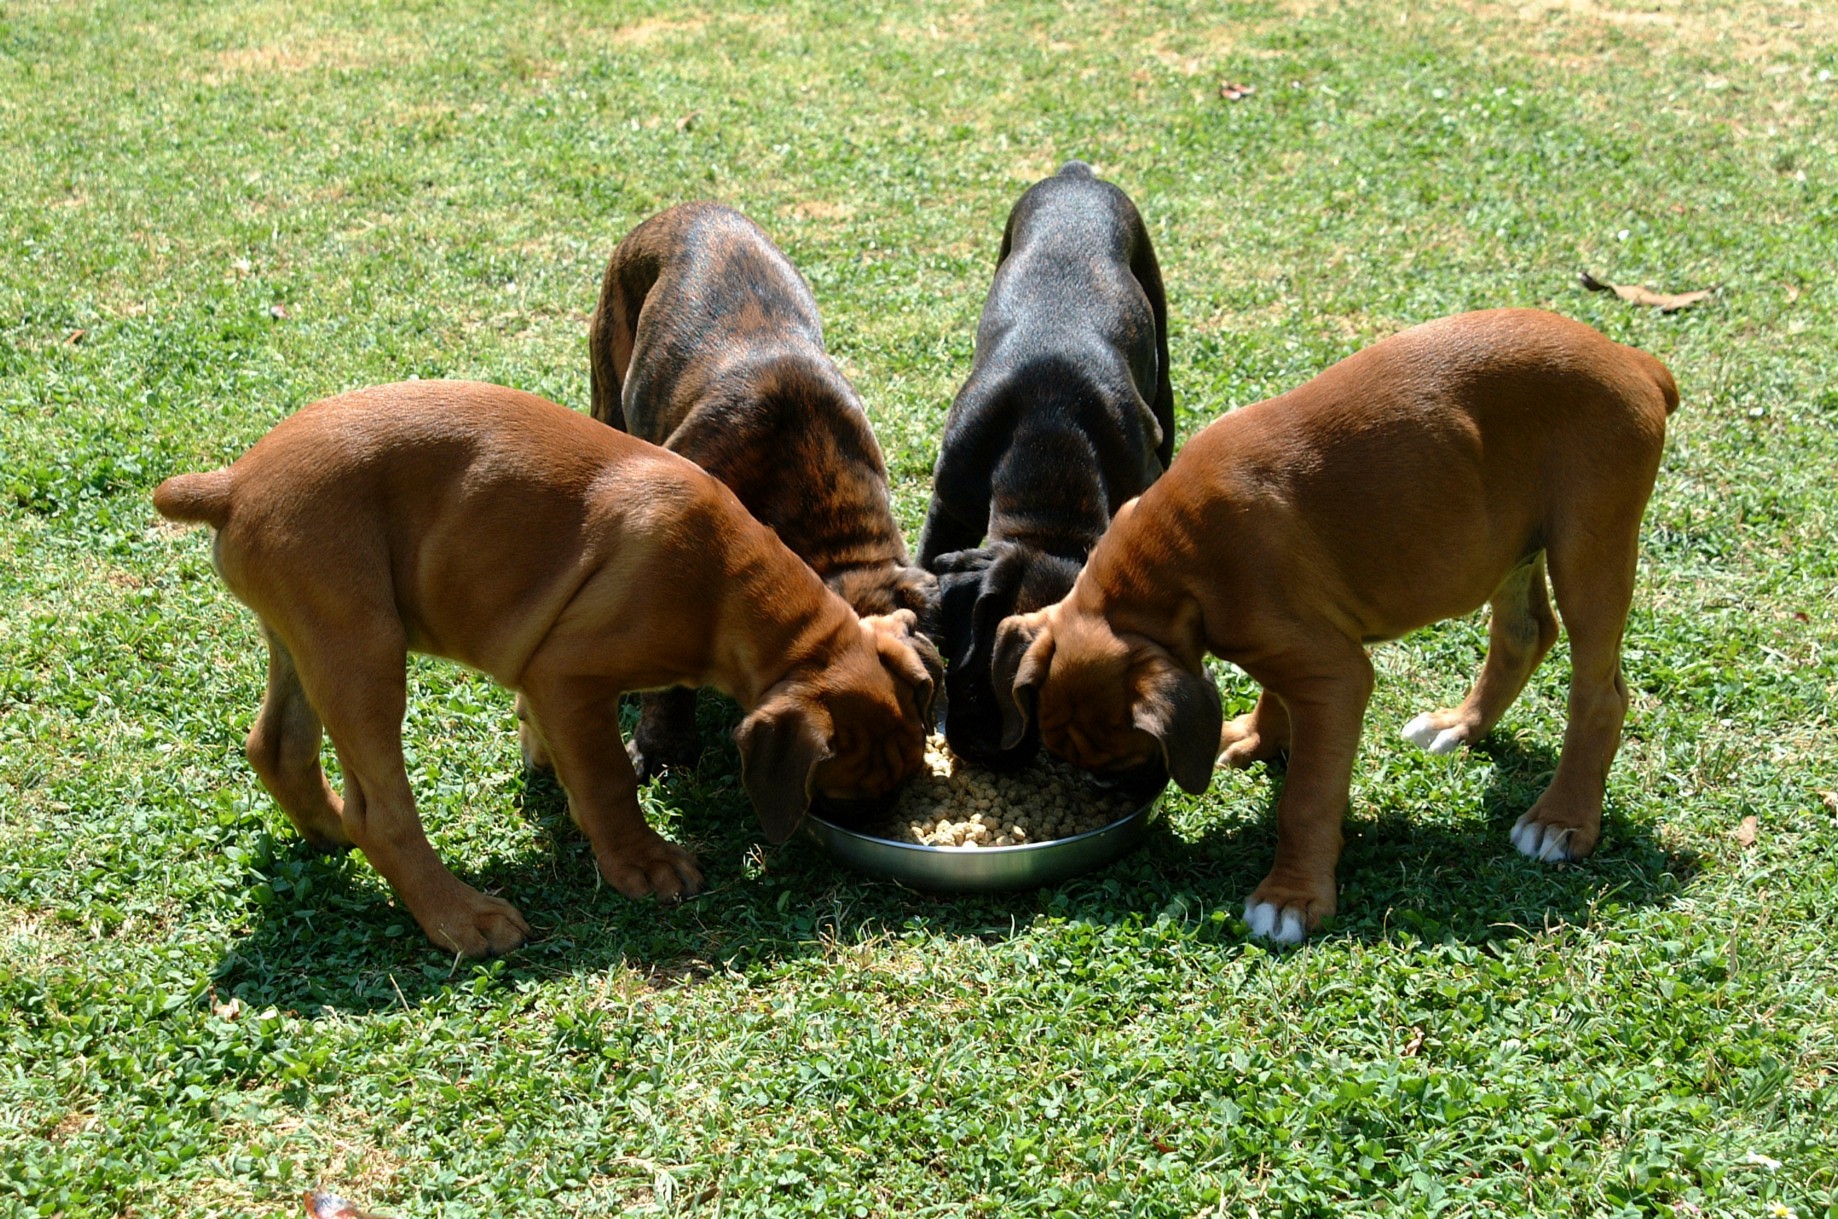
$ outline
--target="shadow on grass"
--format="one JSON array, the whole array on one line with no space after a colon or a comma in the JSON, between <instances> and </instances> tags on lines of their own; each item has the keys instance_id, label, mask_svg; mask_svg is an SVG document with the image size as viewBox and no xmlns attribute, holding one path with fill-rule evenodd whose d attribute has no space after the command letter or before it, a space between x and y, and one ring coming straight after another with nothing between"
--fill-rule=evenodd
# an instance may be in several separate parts
<instances>
[{"instance_id":1,"label":"shadow on grass","mask_svg":"<svg viewBox=\"0 0 1838 1219\"><path fill-rule=\"evenodd\" d=\"M1158 817L1143 848L1109 867L1038 891L953 897L926 894L848 872L804 838L763 853L730 759L711 744L711 757L696 775L665 779L661 795L676 812L672 834L698 852L709 888L674 909L626 899L599 882L591 853L567 816L564 796L550 778L528 776L520 785L519 811L539 828L535 845L461 878L514 902L538 932L531 944L482 969L499 981L519 982L629 968L660 989L728 970L757 971L891 933L1004 940L1043 918L1115 923L1152 918L1171 908L1200 921L1195 934L1227 945L1243 942L1242 901L1268 868L1275 843L1274 808L1283 777L1281 765L1267 768L1270 791L1261 816L1230 821L1188 840ZM1666 905L1676 899L1696 871L1695 856L1666 851L1647 828L1609 813L1601 851L1581 864L1552 866L1525 859L1512 848L1506 832L1550 778L1555 757L1501 738L1477 747L1493 765L1484 826L1449 828L1402 808L1364 809L1351 818L1340 870L1341 914L1321 940L1495 942L1590 920L1606 907ZM433 950L379 877L355 860L322 858L295 843L279 850L276 866L311 878L305 897L279 896L259 909L252 930L228 952L215 973L218 993L301 1011L409 1008L479 976L480 967Z\"/></svg>"}]
</instances>

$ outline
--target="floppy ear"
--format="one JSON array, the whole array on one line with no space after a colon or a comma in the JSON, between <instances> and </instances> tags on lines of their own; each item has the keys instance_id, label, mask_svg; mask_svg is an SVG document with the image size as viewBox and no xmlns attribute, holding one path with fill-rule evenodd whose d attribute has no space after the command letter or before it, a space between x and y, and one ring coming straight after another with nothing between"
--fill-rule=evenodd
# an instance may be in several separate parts
<instances>
[{"instance_id":1,"label":"floppy ear","mask_svg":"<svg viewBox=\"0 0 1838 1219\"><path fill-rule=\"evenodd\" d=\"M882 664L896 678L911 687L922 719L929 732L932 722L932 708L937 689L943 680L943 662L931 640L917 631L916 615L910 610L900 610L890 614L862 618L862 624L875 648Z\"/></svg>"},{"instance_id":2,"label":"floppy ear","mask_svg":"<svg viewBox=\"0 0 1838 1219\"><path fill-rule=\"evenodd\" d=\"M1034 713L1036 691L1046 678L1055 645L1043 619L1036 615L1017 615L1005 619L998 625L991 667L993 688L1002 718L1002 750L1012 750L1021 744Z\"/></svg>"},{"instance_id":3,"label":"floppy ear","mask_svg":"<svg viewBox=\"0 0 1838 1219\"><path fill-rule=\"evenodd\" d=\"M789 697L782 697L746 716L734 734L742 761L742 781L770 842L776 845L788 840L809 808L816 766L832 756L827 723L820 723L812 709Z\"/></svg>"},{"instance_id":4,"label":"floppy ear","mask_svg":"<svg viewBox=\"0 0 1838 1219\"><path fill-rule=\"evenodd\" d=\"M1185 670L1157 648L1148 663L1152 670L1141 683L1132 711L1133 726L1158 739L1167 772L1184 791L1196 795L1204 792L1210 781L1223 722L1222 702L1216 687L1203 671L1197 675Z\"/></svg>"}]
</instances>

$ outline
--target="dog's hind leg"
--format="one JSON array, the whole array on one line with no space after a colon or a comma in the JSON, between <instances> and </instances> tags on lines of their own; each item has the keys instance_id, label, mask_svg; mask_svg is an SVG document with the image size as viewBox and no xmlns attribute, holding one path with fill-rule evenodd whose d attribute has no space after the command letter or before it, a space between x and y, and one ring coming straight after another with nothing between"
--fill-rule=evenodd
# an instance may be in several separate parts
<instances>
[{"instance_id":1,"label":"dog's hind leg","mask_svg":"<svg viewBox=\"0 0 1838 1219\"><path fill-rule=\"evenodd\" d=\"M1620 668L1621 639L1632 602L1639 514L1638 504L1632 519L1617 528L1610 513L1590 520L1588 546L1567 546L1554 538L1549 552L1552 584L1570 643L1572 665L1567 724L1557 771L1550 786L1512 828L1512 841L1523 854L1547 861L1575 860L1590 854L1597 845L1608 770L1617 751L1630 698ZM1604 555L1603 538L1615 538Z\"/></svg>"},{"instance_id":2,"label":"dog's hind leg","mask_svg":"<svg viewBox=\"0 0 1838 1219\"><path fill-rule=\"evenodd\" d=\"M618 691L597 680L575 677L543 678L526 674L527 706L548 742L558 778L567 793L570 814L589 841L604 880L623 895L636 898L655 893L660 900L673 901L700 891L703 879L692 853L665 839L647 824L637 801L637 773L619 742Z\"/></svg>"},{"instance_id":3,"label":"dog's hind leg","mask_svg":"<svg viewBox=\"0 0 1838 1219\"><path fill-rule=\"evenodd\" d=\"M342 802L329 785L319 759L324 737L319 716L308 701L291 653L270 626L262 624L270 655L266 693L259 715L246 740L245 753L259 778L309 844L322 851L343 851L353 845L342 824Z\"/></svg>"},{"instance_id":4,"label":"dog's hind leg","mask_svg":"<svg viewBox=\"0 0 1838 1219\"><path fill-rule=\"evenodd\" d=\"M1481 673L1460 706L1420 714L1406 724L1401 735L1432 753L1443 754L1480 741L1497 723L1522 690L1530 675L1557 639L1558 625L1547 594L1545 553L1541 551L1508 574L1491 599L1489 646Z\"/></svg>"},{"instance_id":5,"label":"dog's hind leg","mask_svg":"<svg viewBox=\"0 0 1838 1219\"><path fill-rule=\"evenodd\" d=\"M333 656L297 655L300 682L334 744L346 780L341 820L346 836L387 880L435 945L474 958L505 953L523 944L532 931L512 904L482 893L456 878L436 855L421 826L404 764L401 729L406 703L406 641L393 607L360 620L348 618L314 627L309 638L339 641Z\"/></svg>"}]
</instances>

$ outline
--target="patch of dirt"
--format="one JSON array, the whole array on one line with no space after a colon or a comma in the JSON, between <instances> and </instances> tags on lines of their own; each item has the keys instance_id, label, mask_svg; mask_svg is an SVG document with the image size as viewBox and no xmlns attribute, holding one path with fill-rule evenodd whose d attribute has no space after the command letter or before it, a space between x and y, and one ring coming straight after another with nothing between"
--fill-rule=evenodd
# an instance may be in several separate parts
<instances>
[{"instance_id":1,"label":"patch of dirt","mask_svg":"<svg viewBox=\"0 0 1838 1219\"><path fill-rule=\"evenodd\" d=\"M710 22L708 16L699 16L683 18L656 17L617 27L609 35L609 41L616 46L647 46L658 41L699 33L706 29Z\"/></svg>"},{"instance_id":2,"label":"patch of dirt","mask_svg":"<svg viewBox=\"0 0 1838 1219\"><path fill-rule=\"evenodd\" d=\"M803 220L844 220L853 218L856 213L853 206L845 202L829 200L807 200L779 208L777 214Z\"/></svg>"}]
</instances>

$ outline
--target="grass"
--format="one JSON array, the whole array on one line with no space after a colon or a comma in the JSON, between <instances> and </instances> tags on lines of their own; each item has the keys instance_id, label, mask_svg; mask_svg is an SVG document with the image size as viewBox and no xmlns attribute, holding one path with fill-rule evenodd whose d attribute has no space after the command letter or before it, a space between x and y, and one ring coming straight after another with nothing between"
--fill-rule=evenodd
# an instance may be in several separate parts
<instances>
[{"instance_id":1,"label":"grass","mask_svg":"<svg viewBox=\"0 0 1838 1219\"><path fill-rule=\"evenodd\" d=\"M0 1215L285 1214L320 1183L388 1215L1710 1215L1838 1215L1837 790L1838 393L1829 376L1838 340L1838 24L1827 5L1706 0L1430 4L1316 2L680 6L24 3L0 11ZM1168 282L1182 435L1407 324L1476 306L1550 306L1661 356L1684 388L1647 526L1626 666L1634 704L1597 856L1555 869L1518 858L1505 835L1555 765L1568 661L1560 646L1498 732L1474 752L1430 759L1395 737L1411 713L1456 698L1480 661L1484 622L1454 621L1384 648L1353 796L1338 922L1305 949L1274 954L1247 939L1239 904L1270 858L1276 770L1219 775L1205 798L1172 798L1146 849L1106 870L1035 894L934 900L842 872L802 842L762 853L722 735L732 711L706 700L710 759L646 795L654 821L701 854L711 891L666 913L604 891L553 786L521 777L507 694L450 666L418 665L407 734L411 771L436 848L464 876L517 901L541 937L513 957L477 967L437 957L367 863L306 852L239 753L262 683L256 627L210 573L206 537L156 525L147 492L166 473L218 465L317 396L410 375L491 378L585 406L584 326L606 253L627 228L672 201L714 195L758 217L813 283L835 352L871 406L909 531L921 520L942 410L965 371L1003 217L1024 186L1076 154L1128 188L1149 220ZM1666 316L1579 291L1576 271L1668 290L1717 286L1695 310ZM1248 707L1253 688L1222 667L1228 706Z\"/></svg>"}]
</instances>

